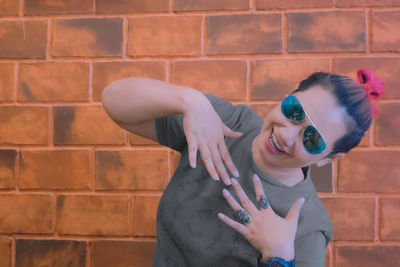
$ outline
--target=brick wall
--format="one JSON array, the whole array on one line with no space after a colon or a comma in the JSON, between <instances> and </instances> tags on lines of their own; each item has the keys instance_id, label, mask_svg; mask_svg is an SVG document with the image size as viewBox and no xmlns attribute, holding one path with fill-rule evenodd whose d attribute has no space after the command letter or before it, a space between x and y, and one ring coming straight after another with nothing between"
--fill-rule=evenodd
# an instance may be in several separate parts
<instances>
[{"instance_id":1,"label":"brick wall","mask_svg":"<svg viewBox=\"0 0 400 267\"><path fill-rule=\"evenodd\" d=\"M386 81L387 96L379 101L380 117L376 119L360 146L338 163L319 169L313 168L314 181L334 223L334 240L327 249L326 266L396 266L400 261L400 148L400 92L397 80L400 75L400 0L394 0L157 0L51 0L0 0L0 266L100 266L151 266L155 240L155 217L158 201L175 168L179 155L148 140L122 130L107 117L101 105L101 91L111 81L125 77L138 76L148 77L196 88L233 102L249 104L261 117L305 76L315 71L330 71L349 75L354 78L357 68L370 68Z\"/></svg>"}]
</instances>

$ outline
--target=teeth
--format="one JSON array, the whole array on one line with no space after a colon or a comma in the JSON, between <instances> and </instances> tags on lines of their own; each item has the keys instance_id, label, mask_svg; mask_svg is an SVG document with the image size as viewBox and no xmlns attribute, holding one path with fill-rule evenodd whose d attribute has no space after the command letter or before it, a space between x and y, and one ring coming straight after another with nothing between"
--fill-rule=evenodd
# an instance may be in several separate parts
<instances>
[{"instance_id":1,"label":"teeth","mask_svg":"<svg viewBox=\"0 0 400 267\"><path fill-rule=\"evenodd\" d=\"M275 137L274 133L272 133L272 139L273 143L279 151L284 152L284 149L281 147L280 146L277 141L276 136Z\"/></svg>"}]
</instances>

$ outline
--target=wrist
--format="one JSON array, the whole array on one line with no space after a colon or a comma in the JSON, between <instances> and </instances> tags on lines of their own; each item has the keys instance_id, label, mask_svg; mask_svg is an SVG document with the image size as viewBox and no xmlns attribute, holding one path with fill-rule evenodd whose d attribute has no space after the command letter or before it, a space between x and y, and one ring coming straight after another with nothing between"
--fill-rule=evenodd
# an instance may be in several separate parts
<instances>
[{"instance_id":1,"label":"wrist","mask_svg":"<svg viewBox=\"0 0 400 267\"><path fill-rule=\"evenodd\" d=\"M284 247L279 250L273 250L275 251L267 250L261 250L262 258L263 261L267 261L270 259L274 257L279 257L285 259L286 261L290 261L294 259L295 255L294 250L294 246L286 246L288 247Z\"/></svg>"},{"instance_id":2,"label":"wrist","mask_svg":"<svg viewBox=\"0 0 400 267\"><path fill-rule=\"evenodd\" d=\"M181 113L184 115L188 114L193 108L199 104L201 104L204 98L207 100L203 94L199 91L191 88L188 88L191 90L186 90L181 99L182 106L181 107Z\"/></svg>"}]
</instances>

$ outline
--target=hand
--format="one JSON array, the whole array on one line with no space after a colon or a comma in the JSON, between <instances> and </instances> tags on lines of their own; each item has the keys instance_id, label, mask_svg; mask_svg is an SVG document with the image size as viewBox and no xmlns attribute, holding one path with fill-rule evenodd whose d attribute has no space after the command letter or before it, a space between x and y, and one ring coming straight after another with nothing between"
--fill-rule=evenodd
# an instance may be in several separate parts
<instances>
[{"instance_id":1,"label":"hand","mask_svg":"<svg viewBox=\"0 0 400 267\"><path fill-rule=\"evenodd\" d=\"M234 211L245 210L250 214L250 222L243 224L239 223L220 213L218 215L221 220L234 229L242 234L253 246L261 252L263 256L263 261L273 257L281 257L288 261L293 260L294 256L294 242L300 210L304 202L304 198L299 198L292 206L286 218L282 218L275 213L269 205L266 209L257 209L254 204L250 201L240 185L235 179L232 179L232 184L239 199L242 204L243 208L239 204L225 188L223 194ZM265 196L260 179L255 173L253 179L257 200L260 200L262 196Z\"/></svg>"},{"instance_id":2,"label":"hand","mask_svg":"<svg viewBox=\"0 0 400 267\"><path fill-rule=\"evenodd\" d=\"M198 148L200 151L201 158L212 178L217 181L221 176L225 184L230 185L230 178L223 163L228 167L230 171L235 177L240 176L231 158L225 143L224 138L226 136L232 138L240 137L242 133L233 131L223 123L211 104L203 94L201 100L193 102L186 108L183 114L183 121L184 131L187 139L189 154L189 160L190 164L194 169L196 166L196 158Z\"/></svg>"}]
</instances>

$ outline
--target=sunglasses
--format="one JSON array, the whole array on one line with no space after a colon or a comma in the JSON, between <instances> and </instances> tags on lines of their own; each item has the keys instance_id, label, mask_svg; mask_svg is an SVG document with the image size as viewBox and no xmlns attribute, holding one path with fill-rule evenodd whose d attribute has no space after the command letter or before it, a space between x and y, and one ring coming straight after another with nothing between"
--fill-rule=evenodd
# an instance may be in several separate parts
<instances>
[{"instance_id":1,"label":"sunglasses","mask_svg":"<svg viewBox=\"0 0 400 267\"><path fill-rule=\"evenodd\" d=\"M298 99L293 95L289 95L282 101L281 106L281 110L284 116L295 123L299 123L303 121L307 117L312 124L314 124L309 116L305 111ZM311 154L318 154L324 151L326 147L326 143L323 137L316 128L312 125L308 125L304 130L303 135L303 144L307 152Z\"/></svg>"}]
</instances>

